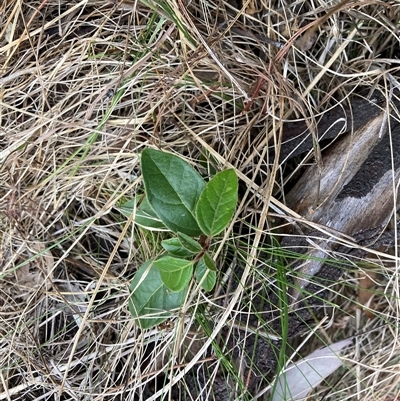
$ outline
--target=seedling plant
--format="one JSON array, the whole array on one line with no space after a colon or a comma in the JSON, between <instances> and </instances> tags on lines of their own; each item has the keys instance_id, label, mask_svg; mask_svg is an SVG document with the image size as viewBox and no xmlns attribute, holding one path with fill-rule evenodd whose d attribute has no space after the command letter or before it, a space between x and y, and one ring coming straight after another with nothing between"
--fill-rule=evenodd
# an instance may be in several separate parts
<instances>
[{"instance_id":1,"label":"seedling plant","mask_svg":"<svg viewBox=\"0 0 400 401\"><path fill-rule=\"evenodd\" d=\"M129 309L139 326L144 329L158 325L171 316L171 310L180 308L185 301L193 276L205 291L210 291L214 288L217 277L217 267L209 251L213 238L219 234L227 227L233 216L236 208L238 195L238 180L234 169L229 169L219 172L207 182L202 177L193 167L181 158L169 153L148 148L143 151L141 157L141 165L145 194L140 200L134 199L123 206L123 212L128 213L135 209L135 223L145 229L170 231L175 235L161 242L164 252L160 257L146 261L137 271L130 285Z\"/></svg>"}]
</instances>

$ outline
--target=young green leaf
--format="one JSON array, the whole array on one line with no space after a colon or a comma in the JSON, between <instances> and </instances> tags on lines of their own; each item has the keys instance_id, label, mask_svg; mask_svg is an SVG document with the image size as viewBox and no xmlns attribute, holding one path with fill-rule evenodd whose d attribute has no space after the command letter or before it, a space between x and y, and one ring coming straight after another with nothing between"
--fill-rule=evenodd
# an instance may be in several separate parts
<instances>
[{"instance_id":1,"label":"young green leaf","mask_svg":"<svg viewBox=\"0 0 400 401\"><path fill-rule=\"evenodd\" d=\"M177 257L182 258L187 258L192 257L196 254L183 247L179 239L180 238L174 238L166 239L161 242L162 247L170 254Z\"/></svg>"},{"instance_id":2,"label":"young green leaf","mask_svg":"<svg viewBox=\"0 0 400 401\"><path fill-rule=\"evenodd\" d=\"M140 226L144 228L149 230L160 231L166 231L168 230L163 223L158 217L148 202L147 197L145 197L140 204L136 209L136 213L134 219L135 223ZM137 202L137 198L134 198L122 205L120 209L123 214L128 217L133 211Z\"/></svg>"},{"instance_id":3,"label":"young green leaf","mask_svg":"<svg viewBox=\"0 0 400 401\"><path fill-rule=\"evenodd\" d=\"M162 280L167 287L172 291L177 292L184 290L188 285L192 276L193 272L193 262L182 259L176 258L170 256L166 256L154 261L154 266L159 269Z\"/></svg>"},{"instance_id":4,"label":"young green leaf","mask_svg":"<svg viewBox=\"0 0 400 401\"><path fill-rule=\"evenodd\" d=\"M207 267L203 256L197 263L195 273L196 279L198 283L202 282L202 288L206 291L210 291L214 288L216 281L216 272L211 270ZM203 277L205 276L206 274L206 276L203 281Z\"/></svg>"},{"instance_id":5,"label":"young green leaf","mask_svg":"<svg viewBox=\"0 0 400 401\"><path fill-rule=\"evenodd\" d=\"M153 261L148 261L142 265L135 275L131 283L130 287L129 310L133 317L137 318L137 324L143 329L151 328L161 323L173 315L169 312L182 306L187 294L187 287L179 292L173 292L168 289L161 278L159 270L153 265Z\"/></svg>"},{"instance_id":6,"label":"young green leaf","mask_svg":"<svg viewBox=\"0 0 400 401\"><path fill-rule=\"evenodd\" d=\"M208 236L214 236L220 233L229 223L235 211L238 194L238 180L236 174L232 168L219 173L209 181L201 194L196 207L196 220L201 230Z\"/></svg>"},{"instance_id":7,"label":"young green leaf","mask_svg":"<svg viewBox=\"0 0 400 401\"><path fill-rule=\"evenodd\" d=\"M205 182L201 177L190 165L180 158L171 154L148 148L142 152L141 161L142 172L146 193L149 203L157 215L165 225L173 232L181 232L193 237L201 234L201 231L196 221L195 214L195 208L200 195L205 186Z\"/></svg>"},{"instance_id":8,"label":"young green leaf","mask_svg":"<svg viewBox=\"0 0 400 401\"><path fill-rule=\"evenodd\" d=\"M200 244L192 238L183 233L178 232L178 237L183 247L192 252L196 254L202 251L202 248Z\"/></svg>"},{"instance_id":9,"label":"young green leaf","mask_svg":"<svg viewBox=\"0 0 400 401\"><path fill-rule=\"evenodd\" d=\"M205 252L203 256L203 259L205 264L207 268L213 271L217 271L217 268L214 261L211 256L210 256L208 252Z\"/></svg>"},{"instance_id":10,"label":"young green leaf","mask_svg":"<svg viewBox=\"0 0 400 401\"><path fill-rule=\"evenodd\" d=\"M217 170L216 170L215 166L219 165L217 161L208 151L204 151L206 152L200 154L199 159L199 161L200 165L208 171L208 175L213 175L217 174Z\"/></svg>"}]
</instances>

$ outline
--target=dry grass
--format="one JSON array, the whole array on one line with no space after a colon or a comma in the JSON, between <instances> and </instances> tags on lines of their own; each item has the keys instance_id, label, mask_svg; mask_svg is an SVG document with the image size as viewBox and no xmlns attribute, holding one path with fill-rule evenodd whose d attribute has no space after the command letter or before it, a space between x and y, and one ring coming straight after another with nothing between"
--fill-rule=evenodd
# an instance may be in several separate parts
<instances>
[{"instance_id":1,"label":"dry grass","mask_svg":"<svg viewBox=\"0 0 400 401\"><path fill-rule=\"evenodd\" d=\"M386 96L398 72L400 6L397 1L347 1L326 18L322 16L337 3L319 2L248 1L237 9L235 3L196 1L185 5L179 0L168 0L164 2L44 1L39 4L21 0L6 0L0 4L0 122L0 160L1 342L0 399L25 400L154 400L171 390L175 382L195 393L186 380L191 367L204 391L194 399L227 399L207 384L225 368L226 381L245 395L246 367L240 366L251 332L250 323L234 334L234 322L252 310L251 302L261 285L267 288L277 283L263 271L265 253L262 248L271 228L267 210L294 216L276 197L285 178L278 160L269 160L266 144L270 141L279 149L283 121L302 120L313 128L316 119L340 101L345 103L353 91L380 89ZM234 166L244 185L237 216L242 223L240 230L230 228L214 250L221 267L228 271L242 265L240 284L226 293L224 284L209 298L197 292L172 325L143 332L135 327L127 307L129 281L140 264L158 252L158 234L143 233L119 213L118 205L143 192L138 160L142 148L155 146L184 156L189 161L197 165L200 152L210 154L220 167ZM400 398L398 248L389 263L375 262L377 273L372 319L367 319L356 306L357 267L349 271L344 284L337 289L329 325L315 331L325 343L362 332L346 355L347 368L331 387L318 388L326 399L395 400ZM218 337L222 329L237 342L231 359ZM168 384L156 383L154 379L167 370ZM259 373L269 380L273 375L273 369ZM198 329L204 316L209 317L202 331ZM232 259L232 243L240 250ZM263 43L266 36L279 45ZM321 345L310 341L310 349Z\"/></svg>"}]
</instances>

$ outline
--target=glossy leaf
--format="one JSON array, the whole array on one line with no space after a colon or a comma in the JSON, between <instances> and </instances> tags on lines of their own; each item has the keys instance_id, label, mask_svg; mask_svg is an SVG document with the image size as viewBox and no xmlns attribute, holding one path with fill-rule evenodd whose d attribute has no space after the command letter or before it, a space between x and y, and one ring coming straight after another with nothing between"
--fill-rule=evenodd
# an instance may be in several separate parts
<instances>
[{"instance_id":1,"label":"glossy leaf","mask_svg":"<svg viewBox=\"0 0 400 401\"><path fill-rule=\"evenodd\" d=\"M132 280L130 287L129 309L132 315L137 318L136 323L143 329L150 328L159 324L172 316L171 311L182 306L187 294L187 287L179 292L173 292L169 290L162 280L159 270L154 266L153 261L148 261L142 265Z\"/></svg>"},{"instance_id":2,"label":"glossy leaf","mask_svg":"<svg viewBox=\"0 0 400 401\"><path fill-rule=\"evenodd\" d=\"M200 244L192 238L183 233L178 232L178 237L183 247L192 252L196 254L202 251L202 248Z\"/></svg>"},{"instance_id":3,"label":"glossy leaf","mask_svg":"<svg viewBox=\"0 0 400 401\"><path fill-rule=\"evenodd\" d=\"M216 272L212 270L211 270L207 267L203 256L197 263L195 273L196 279L198 283L202 282L202 288L206 291L210 291L214 288L216 281ZM205 276L206 274L206 276L203 281L203 277Z\"/></svg>"},{"instance_id":4,"label":"glossy leaf","mask_svg":"<svg viewBox=\"0 0 400 401\"><path fill-rule=\"evenodd\" d=\"M205 182L201 177L190 165L180 158L171 154L152 149L145 149L142 153L141 161L142 173L147 197L150 205L162 222L173 232L181 232L193 237L202 234L197 222L195 216L195 208L201 193L205 186Z\"/></svg>"},{"instance_id":5,"label":"glossy leaf","mask_svg":"<svg viewBox=\"0 0 400 401\"><path fill-rule=\"evenodd\" d=\"M173 256L174 256L181 258L185 258L192 257L196 254L183 247L179 239L179 238L174 237L176 238L172 238L164 240L161 243L163 247L167 252Z\"/></svg>"},{"instance_id":6,"label":"glossy leaf","mask_svg":"<svg viewBox=\"0 0 400 401\"><path fill-rule=\"evenodd\" d=\"M193 272L193 262L182 259L169 256L166 256L161 258L154 261L154 266L159 269L161 277L164 283L171 291L178 292L183 291L188 285L191 279Z\"/></svg>"},{"instance_id":7,"label":"glossy leaf","mask_svg":"<svg viewBox=\"0 0 400 401\"><path fill-rule=\"evenodd\" d=\"M136 213L134 219L135 223L140 226L146 229L156 231L166 231L168 230L163 223L158 217L154 211L151 207L146 197L145 196L140 204L136 209ZM129 217L135 208L135 203L136 205L138 199L134 198L122 205L120 209L125 216Z\"/></svg>"},{"instance_id":8,"label":"glossy leaf","mask_svg":"<svg viewBox=\"0 0 400 401\"><path fill-rule=\"evenodd\" d=\"M219 173L209 181L201 194L196 207L196 220L201 230L208 236L214 236L220 233L229 223L232 218L236 208L238 193L238 180L236 174L232 168Z\"/></svg>"}]
</instances>

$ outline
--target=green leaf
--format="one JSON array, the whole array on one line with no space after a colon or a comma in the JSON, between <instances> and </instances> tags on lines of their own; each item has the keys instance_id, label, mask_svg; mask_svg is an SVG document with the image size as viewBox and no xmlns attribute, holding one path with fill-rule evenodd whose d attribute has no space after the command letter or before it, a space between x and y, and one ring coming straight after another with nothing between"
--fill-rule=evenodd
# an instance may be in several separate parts
<instances>
[{"instance_id":1,"label":"green leaf","mask_svg":"<svg viewBox=\"0 0 400 401\"><path fill-rule=\"evenodd\" d=\"M129 309L131 314L137 319L137 323L142 329L146 329L158 325L172 316L171 310L179 308L183 305L187 292L187 287L180 292L173 292L168 289L162 280L159 270L154 266L153 261L148 261L142 265L131 282L130 288Z\"/></svg>"},{"instance_id":2,"label":"green leaf","mask_svg":"<svg viewBox=\"0 0 400 401\"><path fill-rule=\"evenodd\" d=\"M149 230L162 231L166 231L168 230L163 223L158 217L154 211L151 207L146 197L145 196L140 205L136 208L136 212L134 220L136 224L144 228ZM135 197L121 206L120 210L125 216L129 217L133 211L137 202L137 198Z\"/></svg>"},{"instance_id":3,"label":"green leaf","mask_svg":"<svg viewBox=\"0 0 400 401\"><path fill-rule=\"evenodd\" d=\"M192 238L183 233L178 232L178 237L183 247L192 252L196 254L202 251L202 248L200 244Z\"/></svg>"},{"instance_id":4,"label":"green leaf","mask_svg":"<svg viewBox=\"0 0 400 401\"><path fill-rule=\"evenodd\" d=\"M165 285L172 291L177 292L181 291L188 286L193 273L193 262L182 259L176 258L170 256L166 256L154 261L154 266L159 269L161 277Z\"/></svg>"},{"instance_id":5,"label":"green leaf","mask_svg":"<svg viewBox=\"0 0 400 401\"><path fill-rule=\"evenodd\" d=\"M167 239L162 241L161 244L166 251L172 255L177 257L184 258L192 257L196 254L183 247L179 239L179 238L174 238Z\"/></svg>"},{"instance_id":6,"label":"green leaf","mask_svg":"<svg viewBox=\"0 0 400 401\"><path fill-rule=\"evenodd\" d=\"M235 211L238 197L238 180L236 174L232 168L219 173L209 181L201 194L196 207L196 220L201 230L208 236L214 236L220 233L229 223Z\"/></svg>"},{"instance_id":7,"label":"green leaf","mask_svg":"<svg viewBox=\"0 0 400 401\"><path fill-rule=\"evenodd\" d=\"M206 291L210 291L214 288L216 281L216 272L211 270L207 267L203 257L197 262L195 273L196 279L199 283L202 281L204 276L206 275L203 282L202 283L202 288Z\"/></svg>"},{"instance_id":8,"label":"green leaf","mask_svg":"<svg viewBox=\"0 0 400 401\"><path fill-rule=\"evenodd\" d=\"M209 175L213 175L217 174L217 171L215 167L218 163L216 159L207 151L203 151L205 152L200 154L199 161L200 165L206 169Z\"/></svg>"},{"instance_id":9,"label":"green leaf","mask_svg":"<svg viewBox=\"0 0 400 401\"><path fill-rule=\"evenodd\" d=\"M207 268L213 271L217 271L217 268L214 261L211 256L210 256L208 252L205 252L205 254L203 256L204 261Z\"/></svg>"},{"instance_id":10,"label":"green leaf","mask_svg":"<svg viewBox=\"0 0 400 401\"><path fill-rule=\"evenodd\" d=\"M142 173L147 197L150 205L161 220L172 232L181 232L193 237L200 235L202 233L197 223L195 216L195 208L200 195L205 186L205 182L201 177L190 165L180 158L171 154L152 149L146 149L142 152L141 161Z\"/></svg>"},{"instance_id":11,"label":"green leaf","mask_svg":"<svg viewBox=\"0 0 400 401\"><path fill-rule=\"evenodd\" d=\"M132 199L119 206L119 209L122 214L127 217L130 217L134 209L137 202L137 201L136 197Z\"/></svg>"}]
</instances>

